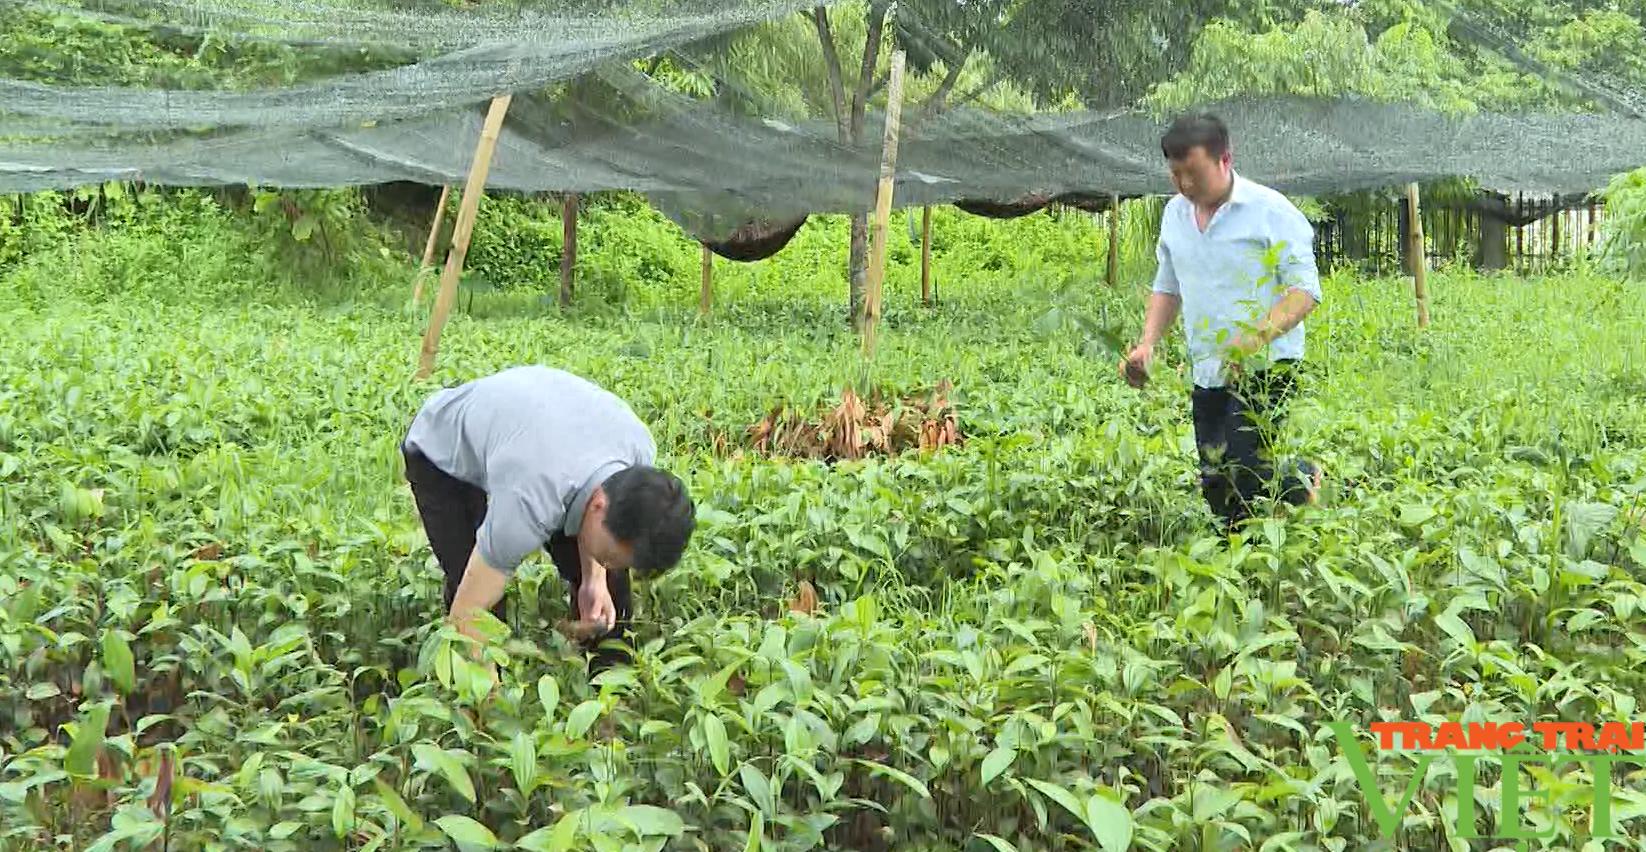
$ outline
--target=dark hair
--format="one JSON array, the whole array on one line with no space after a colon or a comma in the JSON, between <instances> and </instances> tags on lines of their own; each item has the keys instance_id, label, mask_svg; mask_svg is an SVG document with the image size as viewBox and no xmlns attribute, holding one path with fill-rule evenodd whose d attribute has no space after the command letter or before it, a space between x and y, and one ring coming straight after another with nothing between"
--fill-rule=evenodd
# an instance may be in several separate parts
<instances>
[{"instance_id":1,"label":"dark hair","mask_svg":"<svg viewBox=\"0 0 1646 852\"><path fill-rule=\"evenodd\" d=\"M677 564L695 528L695 508L684 484L672 474L651 466L632 466L612 475L603 482L602 487L608 501L604 521L606 528L616 539L634 548L634 569L644 576L665 572Z\"/></svg>"},{"instance_id":2,"label":"dark hair","mask_svg":"<svg viewBox=\"0 0 1646 852\"><path fill-rule=\"evenodd\" d=\"M1221 158L1229 149L1229 132L1223 122L1214 115L1202 113L1182 116L1173 122L1161 139L1161 149L1166 158L1175 160L1185 158L1195 147L1203 147L1213 159Z\"/></svg>"}]
</instances>

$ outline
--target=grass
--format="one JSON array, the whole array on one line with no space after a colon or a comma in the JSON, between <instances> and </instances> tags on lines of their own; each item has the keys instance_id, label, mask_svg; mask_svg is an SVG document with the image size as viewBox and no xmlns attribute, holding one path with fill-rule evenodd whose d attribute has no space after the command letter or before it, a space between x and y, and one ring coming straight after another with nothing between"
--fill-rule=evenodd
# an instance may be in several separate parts
<instances>
[{"instance_id":1,"label":"grass","mask_svg":"<svg viewBox=\"0 0 1646 852\"><path fill-rule=\"evenodd\" d=\"M1326 503L1220 543L1197 493L1187 400L1173 352L1148 390L1133 393L1080 332L1041 323L1049 307L1135 329L1140 289L1105 290L1071 255L1095 230L1088 221L973 224L997 250L952 249L940 307L916 305L905 265L894 277L874 382L899 389L953 380L965 447L826 467L718 450L781 401L825 402L858 375L856 340L839 323L837 282L815 269L786 267L776 287L730 287L708 320L695 318L695 266L628 290L628 305L558 314L517 293L486 294L448 326L435 379L411 382L421 324L402 309L401 263L358 266L348 297L299 295L231 221L196 211L155 224L96 233L20 261L0 278L0 513L0 848L106 848L164 838L172 848L347 849L467 848L720 849L1365 849L1381 834L1325 723L1386 718L1602 721L1637 718L1646 643L1646 408L1640 407L1646 314L1639 286L1585 273L1532 280L1445 272L1430 278L1432 328L1417 331L1408 283L1335 277L1308 328L1311 366L1285 438L1333 472ZM548 626L566 613L562 586L537 562L515 585L503 682L478 683L438 624L439 585L393 450L425 392L527 360L566 366L629 398L700 501L702 525L686 563L640 595L642 650L636 668L593 683ZM1503 779L1484 769L1477 828L1501 836L1506 817L1553 825L1561 848L1588 848L1588 769L1566 765L1534 782L1559 796L1561 811L1503 815ZM1491 848L1459 836L1451 759L1436 760L1403 829L1406 848ZM1646 814L1641 771L1624 767L1612 778L1616 830L1638 837ZM1377 764L1385 798L1398 802L1414 758L1384 753ZM810 616L787 612L800 579L816 585L822 610ZM639 250L670 238L637 225Z\"/></svg>"}]
</instances>

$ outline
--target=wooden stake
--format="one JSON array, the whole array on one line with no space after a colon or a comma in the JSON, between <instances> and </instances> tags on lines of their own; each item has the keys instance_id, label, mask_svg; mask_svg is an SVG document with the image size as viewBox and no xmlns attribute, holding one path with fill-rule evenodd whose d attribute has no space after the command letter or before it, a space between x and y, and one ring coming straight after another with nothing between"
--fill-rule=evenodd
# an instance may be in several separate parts
<instances>
[{"instance_id":1,"label":"wooden stake","mask_svg":"<svg viewBox=\"0 0 1646 852\"><path fill-rule=\"evenodd\" d=\"M560 271L560 285L559 302L562 307L569 307L572 299L577 249L577 233L579 198L577 194L571 193L564 198L562 205L563 235L563 247Z\"/></svg>"},{"instance_id":2,"label":"wooden stake","mask_svg":"<svg viewBox=\"0 0 1646 852\"><path fill-rule=\"evenodd\" d=\"M1111 194L1110 199L1111 205L1108 212L1108 236L1106 280L1108 286L1112 288L1118 284L1118 237L1119 231L1118 224L1119 198L1117 194Z\"/></svg>"},{"instance_id":3,"label":"wooden stake","mask_svg":"<svg viewBox=\"0 0 1646 852\"><path fill-rule=\"evenodd\" d=\"M414 290L412 304L414 308L419 307L424 283L427 273L431 269L446 206L449 198L450 186L444 185L436 207L434 219L430 229L420 267L414 279Z\"/></svg>"},{"instance_id":4,"label":"wooden stake","mask_svg":"<svg viewBox=\"0 0 1646 852\"><path fill-rule=\"evenodd\" d=\"M713 251L706 244L702 246L700 300L699 309L700 315L707 315L711 309L712 288Z\"/></svg>"},{"instance_id":5,"label":"wooden stake","mask_svg":"<svg viewBox=\"0 0 1646 852\"><path fill-rule=\"evenodd\" d=\"M1421 329L1429 325L1429 317L1426 293L1426 270L1427 265L1424 236L1419 203L1419 186L1415 181L1407 186L1409 225L1409 233L1411 241L1410 256L1414 274L1414 286L1418 312L1418 325Z\"/></svg>"},{"instance_id":6,"label":"wooden stake","mask_svg":"<svg viewBox=\"0 0 1646 852\"><path fill-rule=\"evenodd\" d=\"M932 304L931 283L931 209L928 205L923 207L922 214L922 235L921 280L923 304L928 305Z\"/></svg>"},{"instance_id":7,"label":"wooden stake","mask_svg":"<svg viewBox=\"0 0 1646 852\"><path fill-rule=\"evenodd\" d=\"M451 247L442 274L433 312L423 341L417 379L427 378L432 372L437 354L439 338L456 298L458 281L472 234L480 198L483 192L496 144L512 95L506 94L492 100L485 119L473 162L462 194Z\"/></svg>"},{"instance_id":8,"label":"wooden stake","mask_svg":"<svg viewBox=\"0 0 1646 852\"><path fill-rule=\"evenodd\" d=\"M880 314L882 288L884 279L888 222L892 201L899 130L905 59L905 53L899 49L892 57L888 89L883 151L875 214L871 227L870 253L864 310L864 327L863 350L865 361L872 360L875 348L877 325Z\"/></svg>"}]
</instances>

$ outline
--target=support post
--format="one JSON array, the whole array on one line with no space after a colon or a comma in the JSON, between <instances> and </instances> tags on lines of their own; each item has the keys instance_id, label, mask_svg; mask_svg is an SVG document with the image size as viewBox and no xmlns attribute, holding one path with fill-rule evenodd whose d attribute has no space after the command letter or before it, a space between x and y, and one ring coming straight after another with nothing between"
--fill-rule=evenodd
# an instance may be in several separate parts
<instances>
[{"instance_id":1,"label":"support post","mask_svg":"<svg viewBox=\"0 0 1646 852\"><path fill-rule=\"evenodd\" d=\"M1508 224L1502 219L1484 212L1479 215L1480 235L1479 266L1485 271L1499 271L1508 268Z\"/></svg>"},{"instance_id":2,"label":"support post","mask_svg":"<svg viewBox=\"0 0 1646 852\"><path fill-rule=\"evenodd\" d=\"M699 314L706 316L710 311L712 299L712 286L713 252L706 243L701 248L702 255L701 262L701 280Z\"/></svg>"},{"instance_id":3,"label":"support post","mask_svg":"<svg viewBox=\"0 0 1646 852\"><path fill-rule=\"evenodd\" d=\"M1567 214L1565 210L1558 210L1552 218L1550 238L1550 268L1554 268L1559 263L1562 248L1561 243L1562 234L1561 221Z\"/></svg>"},{"instance_id":4,"label":"support post","mask_svg":"<svg viewBox=\"0 0 1646 852\"><path fill-rule=\"evenodd\" d=\"M480 198L483 194L492 156L512 95L506 94L493 99L487 112L473 162L462 194L451 247L440 281L440 287L422 346L419 368L416 375L420 379L426 378L432 373L438 349L439 338L456 298L458 281L473 230Z\"/></svg>"},{"instance_id":5,"label":"support post","mask_svg":"<svg viewBox=\"0 0 1646 852\"><path fill-rule=\"evenodd\" d=\"M420 265L414 280L414 289L412 303L414 309L420 306L424 283L427 275L432 266L434 256L450 191L450 185L443 185Z\"/></svg>"},{"instance_id":6,"label":"support post","mask_svg":"<svg viewBox=\"0 0 1646 852\"><path fill-rule=\"evenodd\" d=\"M579 198L575 192L565 196L562 203L563 241L560 271L560 282L559 303L562 308L569 307L572 299L576 266Z\"/></svg>"},{"instance_id":7,"label":"support post","mask_svg":"<svg viewBox=\"0 0 1646 852\"><path fill-rule=\"evenodd\" d=\"M932 226L930 205L925 205L922 210L922 231L921 244L922 248L921 263L921 275L922 303L929 306L932 302L931 283L931 238Z\"/></svg>"},{"instance_id":8,"label":"support post","mask_svg":"<svg viewBox=\"0 0 1646 852\"><path fill-rule=\"evenodd\" d=\"M1111 193L1108 214L1108 222L1106 283L1111 288L1117 286L1118 280L1118 241L1119 229L1118 225L1119 203L1119 195Z\"/></svg>"},{"instance_id":9,"label":"support post","mask_svg":"<svg viewBox=\"0 0 1646 852\"><path fill-rule=\"evenodd\" d=\"M883 150L875 213L871 228L870 252L865 295L863 352L866 363L872 360L875 348L878 320L880 316L887 244L887 227L892 201L899 130L905 62L905 52L900 50L892 55L888 89Z\"/></svg>"},{"instance_id":10,"label":"support post","mask_svg":"<svg viewBox=\"0 0 1646 852\"><path fill-rule=\"evenodd\" d=\"M1414 286L1418 316L1418 325L1421 329L1429 325L1429 317L1426 292L1426 281L1427 263L1423 230L1419 201L1419 185L1412 181L1407 188L1409 225L1408 230L1411 241L1410 255L1414 277Z\"/></svg>"}]
</instances>

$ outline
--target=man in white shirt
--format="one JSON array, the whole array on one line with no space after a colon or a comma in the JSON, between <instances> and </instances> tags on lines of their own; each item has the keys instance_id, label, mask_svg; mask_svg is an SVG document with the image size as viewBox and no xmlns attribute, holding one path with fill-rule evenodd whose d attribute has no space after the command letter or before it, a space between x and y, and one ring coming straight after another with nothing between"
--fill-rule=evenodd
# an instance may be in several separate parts
<instances>
[{"instance_id":1,"label":"man in white shirt","mask_svg":"<svg viewBox=\"0 0 1646 852\"><path fill-rule=\"evenodd\" d=\"M1162 149L1178 192L1165 207L1157 249L1158 269L1149 300L1141 340L1121 362L1120 371L1129 383L1140 389L1146 383L1155 348L1181 310L1193 380L1192 407L1203 495L1228 532L1251 516L1252 501L1259 496L1270 496L1294 505L1313 503L1323 474L1318 466L1305 460L1275 472L1272 454L1274 431L1295 385L1295 367L1304 357L1304 319L1323 298L1313 252L1313 229L1305 217L1280 193L1239 176L1233 169L1228 130L1216 116L1194 115L1178 119L1162 137Z\"/></svg>"}]
</instances>

